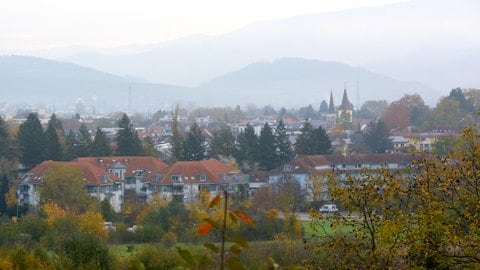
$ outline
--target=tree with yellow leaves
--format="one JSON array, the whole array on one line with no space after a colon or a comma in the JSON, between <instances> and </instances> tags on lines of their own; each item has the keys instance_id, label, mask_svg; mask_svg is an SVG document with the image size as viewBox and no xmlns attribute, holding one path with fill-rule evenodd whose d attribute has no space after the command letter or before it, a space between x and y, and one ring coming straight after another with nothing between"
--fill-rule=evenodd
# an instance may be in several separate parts
<instances>
[{"instance_id":1,"label":"tree with yellow leaves","mask_svg":"<svg viewBox=\"0 0 480 270\"><path fill-rule=\"evenodd\" d=\"M83 213L89 210L97 210L99 205L95 198L91 197L84 188L84 176L80 169L70 166L55 165L46 169L43 177L43 181L40 190L40 205L43 205L49 202L56 202L60 207L68 212L77 213Z\"/></svg>"},{"instance_id":2,"label":"tree with yellow leaves","mask_svg":"<svg viewBox=\"0 0 480 270\"><path fill-rule=\"evenodd\" d=\"M407 170L397 171L383 169L372 172L365 172L360 175L347 175L344 179L332 174L330 185L331 198L349 212L341 215L325 217L320 215L315 215L316 228L320 230L319 235L324 235L322 245L330 248L324 250L336 259L337 266L346 268L350 267L365 268L435 268L480 268L480 262L480 191L480 133L473 127L464 130L458 145L449 153L444 156L419 156ZM324 226L333 226L334 231Z\"/></svg>"}]
</instances>

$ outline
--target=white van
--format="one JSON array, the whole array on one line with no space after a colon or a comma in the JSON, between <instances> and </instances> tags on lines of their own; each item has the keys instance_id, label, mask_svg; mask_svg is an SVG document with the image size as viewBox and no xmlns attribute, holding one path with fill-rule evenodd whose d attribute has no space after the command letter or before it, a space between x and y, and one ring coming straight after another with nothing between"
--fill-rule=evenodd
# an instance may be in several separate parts
<instances>
[{"instance_id":1,"label":"white van","mask_svg":"<svg viewBox=\"0 0 480 270\"><path fill-rule=\"evenodd\" d=\"M326 204L322 205L319 209L319 211L322 213L337 213L338 211L338 209L336 205L334 204Z\"/></svg>"}]
</instances>

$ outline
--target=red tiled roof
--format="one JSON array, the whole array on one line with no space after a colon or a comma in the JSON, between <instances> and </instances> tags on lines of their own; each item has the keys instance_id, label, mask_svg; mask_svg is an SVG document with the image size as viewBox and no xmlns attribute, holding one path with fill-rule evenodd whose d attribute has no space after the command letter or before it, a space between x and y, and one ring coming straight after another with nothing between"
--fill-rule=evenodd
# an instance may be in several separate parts
<instances>
[{"instance_id":1,"label":"red tiled roof","mask_svg":"<svg viewBox=\"0 0 480 270\"><path fill-rule=\"evenodd\" d=\"M198 179L200 175L205 175L206 179L205 183L219 183L224 181L223 175L229 174L230 170L226 165L219 161L214 159L198 161L179 161L167 168L162 171L163 176L162 177L158 184L165 184L163 185L173 184L171 176L181 176L182 183L204 183Z\"/></svg>"},{"instance_id":2,"label":"red tiled roof","mask_svg":"<svg viewBox=\"0 0 480 270\"><path fill-rule=\"evenodd\" d=\"M77 161L91 164L100 168L106 171L113 166L120 163L126 167L126 177L130 177L134 176L136 170L143 169L147 170L144 176L146 181L153 180L155 175L160 171L168 167L167 164L153 157L141 156L117 156L115 157L90 157L78 158Z\"/></svg>"},{"instance_id":3,"label":"red tiled roof","mask_svg":"<svg viewBox=\"0 0 480 270\"><path fill-rule=\"evenodd\" d=\"M123 181L111 173L110 175L107 171L87 163L75 161L67 162L62 162L54 161L48 160L50 161L45 161L38 165L34 168L25 174L30 177L29 182L31 184L41 184L42 179L47 169L53 166L58 166L71 167L78 168L82 172L85 179L85 185L90 186L95 186L110 185L116 182L121 182ZM26 177L22 175L23 179Z\"/></svg>"},{"instance_id":4,"label":"red tiled roof","mask_svg":"<svg viewBox=\"0 0 480 270\"><path fill-rule=\"evenodd\" d=\"M52 166L65 166L79 168L82 172L85 179L85 185L90 186L112 185L115 182L123 182L123 180L113 174L108 172L109 168L119 163L126 167L126 177L134 176L135 170L141 169L145 170L144 178L147 182L153 180L158 172L168 167L168 165L161 161L152 157L128 157L92 157L78 158L73 161L67 162L51 161L51 160L43 162L22 176L19 180L24 182L26 178L29 184L41 184L46 169Z\"/></svg>"}]
</instances>

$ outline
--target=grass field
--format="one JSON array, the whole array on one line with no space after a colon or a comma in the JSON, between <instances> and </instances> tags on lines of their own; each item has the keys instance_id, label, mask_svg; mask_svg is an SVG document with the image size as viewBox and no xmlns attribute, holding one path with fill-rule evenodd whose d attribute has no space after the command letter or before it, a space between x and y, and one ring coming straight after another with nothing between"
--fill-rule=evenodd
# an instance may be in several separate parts
<instances>
[{"instance_id":1,"label":"grass field","mask_svg":"<svg viewBox=\"0 0 480 270\"><path fill-rule=\"evenodd\" d=\"M349 232L352 230L352 226L340 225L334 226L331 220L320 220L318 221L303 221L302 224L304 230L304 234L306 238L314 237L318 237L320 238L340 232Z\"/></svg>"}]
</instances>

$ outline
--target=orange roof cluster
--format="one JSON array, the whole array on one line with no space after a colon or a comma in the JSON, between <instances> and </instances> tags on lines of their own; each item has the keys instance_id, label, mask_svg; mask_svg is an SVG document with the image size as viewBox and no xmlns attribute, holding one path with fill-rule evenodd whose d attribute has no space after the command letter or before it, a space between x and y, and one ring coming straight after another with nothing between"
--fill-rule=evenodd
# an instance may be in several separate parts
<instances>
[{"instance_id":1,"label":"orange roof cluster","mask_svg":"<svg viewBox=\"0 0 480 270\"><path fill-rule=\"evenodd\" d=\"M94 186L111 185L116 182L122 182L124 181L114 174L109 172L109 168L121 164L126 170L126 177L134 176L136 170L142 169L145 171L144 178L147 181L151 181L158 172L168 167L168 165L159 160L152 157L87 157L85 158L78 158L75 160L68 162L51 161L51 160L43 162L25 174L21 176L20 181L26 181L31 184L40 184L47 168L58 165L61 166L75 167L82 171L85 181L85 186Z\"/></svg>"}]
</instances>

